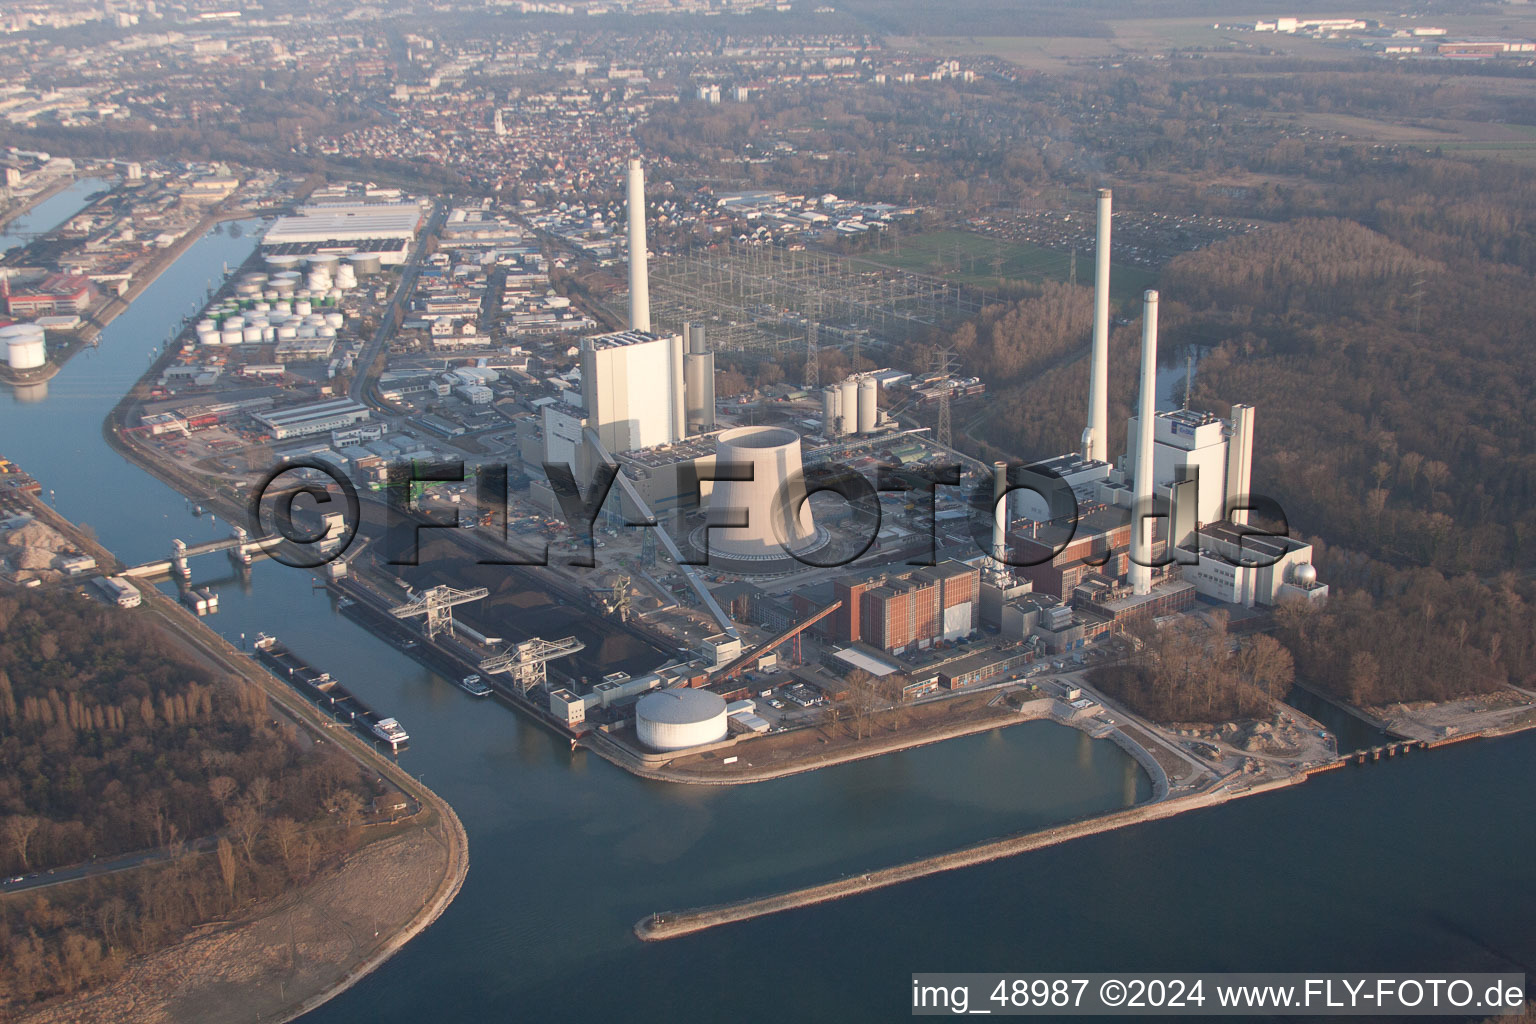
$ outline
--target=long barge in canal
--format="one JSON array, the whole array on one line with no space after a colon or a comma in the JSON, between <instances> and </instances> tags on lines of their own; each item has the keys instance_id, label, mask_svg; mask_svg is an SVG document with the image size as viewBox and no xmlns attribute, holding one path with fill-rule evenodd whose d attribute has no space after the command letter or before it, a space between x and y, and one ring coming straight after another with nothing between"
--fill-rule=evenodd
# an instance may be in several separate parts
<instances>
[{"instance_id":1,"label":"long barge in canal","mask_svg":"<svg viewBox=\"0 0 1536 1024\"><path fill-rule=\"evenodd\" d=\"M409 736L397 720L381 715L325 672L318 670L300 658L275 637L259 633L254 645L257 656L274 674L290 683L296 690L328 712L336 720L353 727L366 736L389 745L393 751L408 744Z\"/></svg>"}]
</instances>

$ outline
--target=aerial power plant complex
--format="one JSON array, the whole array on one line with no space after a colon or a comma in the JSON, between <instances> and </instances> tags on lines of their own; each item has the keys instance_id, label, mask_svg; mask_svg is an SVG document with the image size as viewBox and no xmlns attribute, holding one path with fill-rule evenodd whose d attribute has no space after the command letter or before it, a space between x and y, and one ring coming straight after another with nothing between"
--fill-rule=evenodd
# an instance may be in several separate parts
<instances>
[{"instance_id":1,"label":"aerial power plant complex","mask_svg":"<svg viewBox=\"0 0 1536 1024\"><path fill-rule=\"evenodd\" d=\"M540 406L542 453L549 479L534 479L529 493L553 512L570 503L555 478L566 465L582 494L604 465L618 470L599 520L612 532L646 523L714 621L692 669L675 668L637 680L611 680L586 697L564 687L550 700L555 719L584 730L635 698L635 742L654 755L733 742L734 733L758 728L740 672L786 640L803 684L834 693L855 667L876 676L904 672L912 695L1004 678L1037 657L1059 656L1139 621L1192 609L1198 600L1251 608L1290 599L1323 599L1308 545L1250 527L1254 410L1238 403L1227 418L1185 408L1158 408L1158 292L1143 295L1139 395L1127 425L1125 454L1111 461L1108 415L1112 194L1097 193L1097 267L1089 383L1081 450L1030 465L1004 462L983 465L902 422L902 400L924 401L923 382L897 370L855 370L831 384L791 393L779 405L741 400L717 404L715 359L701 323L657 324L651 314L643 169L630 159L626 178L630 288L628 328L579 341L579 385ZM936 486L927 537L910 522L918 503L886 493L877 501L890 511L871 516L844 492L815 501L828 471L874 478L957 463L991 500L982 523L979 499ZM960 660L936 652L983 636L994 632ZM750 625L779 635L754 649L743 637ZM836 324L807 326L807 350L814 353L820 330L837 337ZM802 638L818 641L821 654L803 655Z\"/></svg>"}]
</instances>

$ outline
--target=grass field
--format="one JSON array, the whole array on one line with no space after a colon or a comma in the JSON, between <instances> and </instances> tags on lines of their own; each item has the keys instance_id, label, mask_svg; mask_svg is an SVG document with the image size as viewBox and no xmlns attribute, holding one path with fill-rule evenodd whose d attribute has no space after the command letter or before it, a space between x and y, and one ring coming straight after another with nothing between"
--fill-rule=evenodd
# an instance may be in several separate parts
<instances>
[{"instance_id":1,"label":"grass field","mask_svg":"<svg viewBox=\"0 0 1536 1024\"><path fill-rule=\"evenodd\" d=\"M999 279L1036 281L1068 281L1071 254L1026 243L1009 242L962 230L940 230L901 238L899 256L891 247L879 252L864 254L863 258L914 272L925 273L984 290L998 289ZM1155 282L1157 274L1144 268L1114 264L1111 273L1111 295L1116 302L1132 301ZM1093 284L1093 255L1090 249L1078 251L1077 278L1080 285Z\"/></svg>"}]
</instances>

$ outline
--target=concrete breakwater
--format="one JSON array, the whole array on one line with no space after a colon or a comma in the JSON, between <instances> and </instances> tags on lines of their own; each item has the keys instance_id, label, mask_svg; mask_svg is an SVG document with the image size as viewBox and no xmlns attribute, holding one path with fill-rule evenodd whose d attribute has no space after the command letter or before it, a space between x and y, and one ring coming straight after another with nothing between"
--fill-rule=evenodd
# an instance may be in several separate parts
<instances>
[{"instance_id":1,"label":"concrete breakwater","mask_svg":"<svg viewBox=\"0 0 1536 1024\"><path fill-rule=\"evenodd\" d=\"M1175 815L1305 781L1306 775L1300 774L1243 789L1194 794L1155 802L1077 822L993 841L864 874L769 896L690 910L656 913L636 923L633 931L643 941L661 941L728 924L837 899L960 868L972 866L1077 839Z\"/></svg>"}]
</instances>

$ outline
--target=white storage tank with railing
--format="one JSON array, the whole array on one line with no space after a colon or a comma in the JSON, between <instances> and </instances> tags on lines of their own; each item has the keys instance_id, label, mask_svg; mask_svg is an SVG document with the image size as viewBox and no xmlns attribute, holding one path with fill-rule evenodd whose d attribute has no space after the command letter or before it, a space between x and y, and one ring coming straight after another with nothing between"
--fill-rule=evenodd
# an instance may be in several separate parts
<instances>
[{"instance_id":1,"label":"white storage tank with railing","mask_svg":"<svg viewBox=\"0 0 1536 1024\"><path fill-rule=\"evenodd\" d=\"M865 377L858 380L857 429L860 434L869 434L875 431L877 422L878 402L878 383L874 377Z\"/></svg>"},{"instance_id":2,"label":"white storage tank with railing","mask_svg":"<svg viewBox=\"0 0 1536 1024\"><path fill-rule=\"evenodd\" d=\"M0 339L5 350L7 364L13 371L40 369L46 362L46 336L43 328L35 324L13 324L0 329Z\"/></svg>"},{"instance_id":3,"label":"white storage tank with railing","mask_svg":"<svg viewBox=\"0 0 1536 1024\"><path fill-rule=\"evenodd\" d=\"M636 704L636 725L638 740L647 747L658 752L673 751L721 741L726 738L728 731L726 703L719 695L707 690L687 688L674 688L646 695Z\"/></svg>"}]
</instances>

